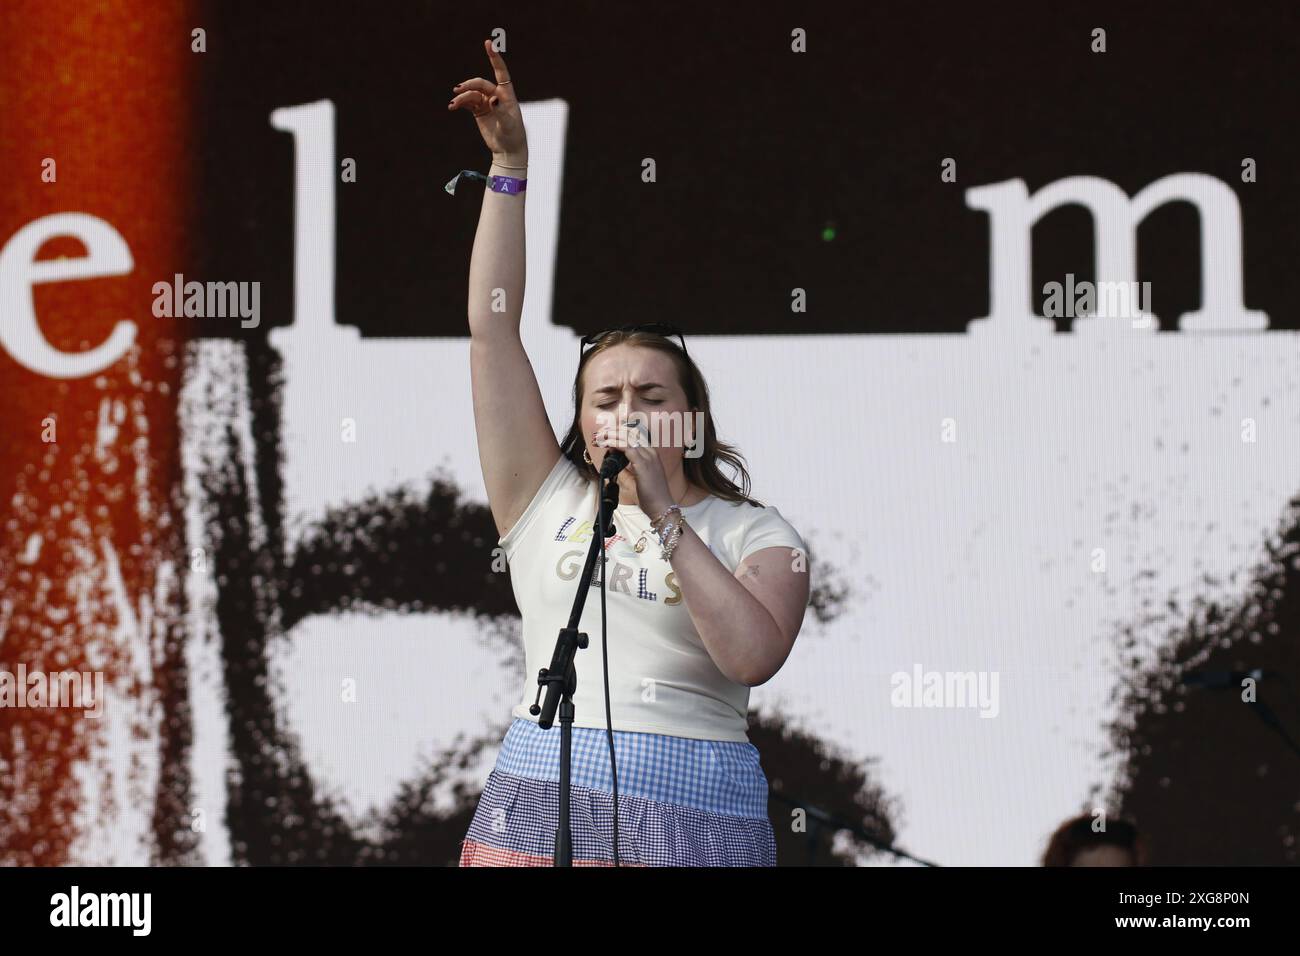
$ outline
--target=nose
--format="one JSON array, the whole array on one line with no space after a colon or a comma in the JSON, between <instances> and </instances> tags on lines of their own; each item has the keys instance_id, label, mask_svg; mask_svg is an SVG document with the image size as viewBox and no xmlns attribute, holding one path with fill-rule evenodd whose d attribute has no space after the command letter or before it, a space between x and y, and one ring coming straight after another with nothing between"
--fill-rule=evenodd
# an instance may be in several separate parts
<instances>
[{"instance_id":1,"label":"nose","mask_svg":"<svg viewBox=\"0 0 1300 956\"><path fill-rule=\"evenodd\" d=\"M612 420L616 427L627 426L640 426L643 430L648 417L648 412L623 400L613 412ZM610 411L606 410L604 414L609 417ZM607 416L606 421L611 420Z\"/></svg>"}]
</instances>

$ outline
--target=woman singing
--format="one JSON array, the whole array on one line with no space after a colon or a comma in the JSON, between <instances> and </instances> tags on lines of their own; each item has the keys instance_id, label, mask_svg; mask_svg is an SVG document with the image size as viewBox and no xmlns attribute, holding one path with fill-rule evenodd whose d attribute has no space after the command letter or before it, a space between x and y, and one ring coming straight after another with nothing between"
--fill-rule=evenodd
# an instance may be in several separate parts
<instances>
[{"instance_id":1,"label":"woman singing","mask_svg":"<svg viewBox=\"0 0 1300 956\"><path fill-rule=\"evenodd\" d=\"M809 598L809 573L803 540L777 510L750 500L743 459L716 436L707 385L681 339L670 339L665 325L618 329L583 338L573 389L574 419L562 443L556 443L520 333L525 276L525 208L528 147L515 87L500 55L484 42L496 81L474 78L457 85L448 110L469 109L492 156L492 187L485 191L470 265L468 311L474 415L485 486L523 620L527 682L461 849L461 866L551 866L557 822L560 727L543 730L529 710L537 695L536 674L549 664L558 631L567 624L596 520L600 467L609 448L619 448L630 462L619 474L620 501L593 586L605 581L609 646L602 649L599 591L590 592L579 626L592 643L578 653L571 772L571 821L574 865L774 866L775 836L767 815L768 783L747 733L748 689L770 680L790 654ZM719 470L724 461L743 479L743 491ZM617 771L617 858L614 843L615 782L610 756Z\"/></svg>"}]
</instances>

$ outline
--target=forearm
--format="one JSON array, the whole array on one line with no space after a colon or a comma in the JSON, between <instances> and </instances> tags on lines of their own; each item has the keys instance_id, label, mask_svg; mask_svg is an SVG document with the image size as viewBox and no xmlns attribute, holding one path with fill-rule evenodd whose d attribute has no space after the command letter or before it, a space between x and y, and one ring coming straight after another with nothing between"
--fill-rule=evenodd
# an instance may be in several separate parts
<instances>
[{"instance_id":1,"label":"forearm","mask_svg":"<svg viewBox=\"0 0 1300 956\"><path fill-rule=\"evenodd\" d=\"M519 332L525 283L526 259L525 236L525 201L528 191L515 195L495 192L485 187L479 221L473 246L469 275L468 314L471 336L494 334L506 331L517 336ZM493 161L488 174L527 178L527 169L509 169ZM513 166L526 166L528 161L525 155L501 157L501 162Z\"/></svg>"},{"instance_id":2,"label":"forearm","mask_svg":"<svg viewBox=\"0 0 1300 956\"><path fill-rule=\"evenodd\" d=\"M763 683L778 670L788 654L784 639L775 620L759 600L731 573L688 524L683 529L670 560L688 612L710 656L725 676L748 687ZM658 547L657 541L652 536L651 547Z\"/></svg>"}]
</instances>

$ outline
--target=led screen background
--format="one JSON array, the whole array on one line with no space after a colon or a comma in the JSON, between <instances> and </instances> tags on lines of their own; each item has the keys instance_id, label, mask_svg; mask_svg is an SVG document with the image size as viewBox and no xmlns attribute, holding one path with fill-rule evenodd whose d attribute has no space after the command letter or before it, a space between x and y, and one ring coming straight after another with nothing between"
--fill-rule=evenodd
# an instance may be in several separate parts
<instances>
[{"instance_id":1,"label":"led screen background","mask_svg":"<svg viewBox=\"0 0 1300 956\"><path fill-rule=\"evenodd\" d=\"M103 716L70 708L0 707L0 861L16 864L452 863L525 676L509 576L497 572L470 408L464 292L481 188L442 189L456 171L487 166L472 120L444 109L452 84L487 72L480 41L498 36L524 106L530 144L525 341L558 435L566 426L580 334L624 322L675 321L710 382L720 433L744 451L758 499L776 504L810 544L814 594L801 638L779 676L751 693L751 734L775 793L771 808L782 863L890 864L862 839L791 832L791 813L813 808L939 864L1034 864L1058 822L1100 808L1136 819L1161 863L1294 863L1300 780L1295 754L1233 690L1183 690L1186 670L1268 670L1257 691L1294 738L1300 409L1296 310L1296 137L1281 95L1296 74L1294 11L1177 7L865 11L847 5L731 13L687 6L517 5L484 13L440 5L15 3L0 11L0 501L0 671L102 673ZM1127 239L1156 322L1032 318L1007 299L1018 289L1041 317L1046 283L1101 281ZM157 316L155 284L182 281L258 283L260 318ZM997 675L995 708L898 706L895 684L914 673ZM1016 226L1015 182L1031 197L1062 191L1061 205ZM1116 210L1115 193L1171 197L1129 225Z\"/></svg>"}]
</instances>

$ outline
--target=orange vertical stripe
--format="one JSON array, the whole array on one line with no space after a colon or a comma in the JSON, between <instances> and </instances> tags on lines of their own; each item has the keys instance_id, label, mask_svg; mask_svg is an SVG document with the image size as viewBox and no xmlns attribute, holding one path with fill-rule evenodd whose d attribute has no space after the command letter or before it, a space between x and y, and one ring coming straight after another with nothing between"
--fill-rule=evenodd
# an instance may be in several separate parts
<instances>
[{"instance_id":1,"label":"orange vertical stripe","mask_svg":"<svg viewBox=\"0 0 1300 956\"><path fill-rule=\"evenodd\" d=\"M97 375L54 379L28 369L0 347L0 501L5 502L0 540L0 670L102 673L105 685L118 684L124 701L94 720L75 708L0 708L0 863L53 865L76 861L77 841L128 815L151 822L158 788L149 768L159 710L151 704L169 676L151 666L161 642L178 640L179 586L168 586L167 561L186 567L171 495L177 472L176 400L183 330L171 320L151 317L152 285L184 269L195 164L191 84L204 55L189 52L196 6L145 2L111 4L81 0L8 0L0 5L0 245L41 217L62 213L90 214L110 224L128 246L134 265L127 275L35 285L31 294L43 336L54 347L71 353L97 347L123 318L136 322L136 340L131 352ZM140 766L110 767L102 758L104 738L113 721L129 730ZM66 236L45 242L38 259L85 256L82 243ZM14 323L26 292L0 286L0 322ZM120 856L88 862L135 862L139 849L122 846ZM41 180L52 160L55 182Z\"/></svg>"}]
</instances>

